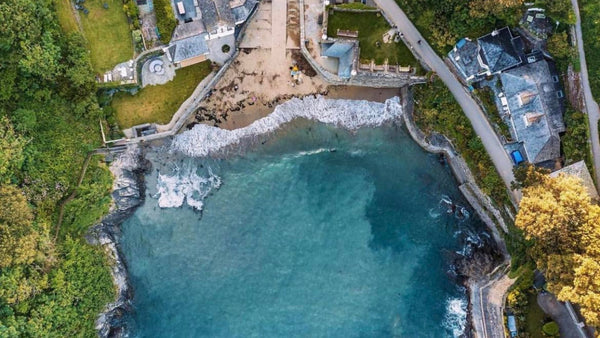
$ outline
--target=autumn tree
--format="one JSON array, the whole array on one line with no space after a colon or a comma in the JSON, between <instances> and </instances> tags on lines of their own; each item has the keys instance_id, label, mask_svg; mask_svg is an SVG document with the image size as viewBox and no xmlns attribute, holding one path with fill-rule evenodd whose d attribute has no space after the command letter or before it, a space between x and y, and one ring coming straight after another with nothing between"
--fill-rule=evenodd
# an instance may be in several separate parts
<instances>
[{"instance_id":1,"label":"autumn tree","mask_svg":"<svg viewBox=\"0 0 600 338\"><path fill-rule=\"evenodd\" d=\"M547 48L550 53L555 57L560 58L566 58L570 57L573 53L572 49L568 42L567 32L557 32L548 38L547 43Z\"/></svg>"},{"instance_id":2,"label":"autumn tree","mask_svg":"<svg viewBox=\"0 0 600 338\"><path fill-rule=\"evenodd\" d=\"M472 16L482 18L491 15L498 15L504 11L509 8L514 8L522 5L524 0L474 0L469 3L470 8L470 12L469 12Z\"/></svg>"},{"instance_id":3,"label":"autumn tree","mask_svg":"<svg viewBox=\"0 0 600 338\"><path fill-rule=\"evenodd\" d=\"M582 313L589 325L600 325L600 284L596 281L600 280L600 206L594 205L578 177L561 175L558 177L538 176L540 182L524 189L519 212L516 219L515 225L524 231L526 238L535 240L530 252L540 270L544 271L550 291L558 295L559 299L575 302L582 307Z\"/></svg>"},{"instance_id":4,"label":"autumn tree","mask_svg":"<svg viewBox=\"0 0 600 338\"><path fill-rule=\"evenodd\" d=\"M31 227L33 216L21 191L17 188L9 185L0 186L0 204L3 206L0 209L0 268L4 268L16 264L29 264L33 262L36 253L38 234Z\"/></svg>"}]
</instances>

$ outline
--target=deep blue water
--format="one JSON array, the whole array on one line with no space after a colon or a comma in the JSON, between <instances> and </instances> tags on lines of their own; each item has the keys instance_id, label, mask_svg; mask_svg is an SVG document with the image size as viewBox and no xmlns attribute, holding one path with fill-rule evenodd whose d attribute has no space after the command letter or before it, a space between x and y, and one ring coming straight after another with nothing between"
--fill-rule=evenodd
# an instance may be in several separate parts
<instances>
[{"instance_id":1,"label":"deep blue water","mask_svg":"<svg viewBox=\"0 0 600 338\"><path fill-rule=\"evenodd\" d=\"M473 217L462 221L447 212L447 206L440 202L444 196L464 205L449 169L438 162L438 156L423 152L401 128L393 125L350 132L318 123L297 120L256 146L228 159L175 157L164 163L162 148L148 155L156 167L147 178L147 200L123 226L122 246L127 260L134 290L134 310L129 319L133 337L440 337L457 335L465 321L466 299L464 290L455 284L449 273L453 253L461 250L465 236L481 231L480 222ZM221 186L210 190L210 183L196 185L194 199L202 200L202 191L209 192L201 213L188 206L177 208L158 208L157 194L157 172L171 176L171 185L189 185L203 177L218 177Z\"/></svg>"}]
</instances>

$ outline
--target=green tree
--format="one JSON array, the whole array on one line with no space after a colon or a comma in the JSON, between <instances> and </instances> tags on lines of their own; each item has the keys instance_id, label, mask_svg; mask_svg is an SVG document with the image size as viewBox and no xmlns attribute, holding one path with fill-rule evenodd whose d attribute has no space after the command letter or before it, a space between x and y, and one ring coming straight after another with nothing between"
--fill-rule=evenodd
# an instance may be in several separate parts
<instances>
[{"instance_id":1,"label":"green tree","mask_svg":"<svg viewBox=\"0 0 600 338\"><path fill-rule=\"evenodd\" d=\"M547 43L547 49L554 57L566 59L572 57L573 51L568 41L568 37L566 32L556 32L548 38Z\"/></svg>"},{"instance_id":2,"label":"green tree","mask_svg":"<svg viewBox=\"0 0 600 338\"><path fill-rule=\"evenodd\" d=\"M9 120L5 117L0 117L0 183L7 183L14 174L20 170L23 162L23 150L25 143L25 139L23 138L15 132Z\"/></svg>"}]
</instances>

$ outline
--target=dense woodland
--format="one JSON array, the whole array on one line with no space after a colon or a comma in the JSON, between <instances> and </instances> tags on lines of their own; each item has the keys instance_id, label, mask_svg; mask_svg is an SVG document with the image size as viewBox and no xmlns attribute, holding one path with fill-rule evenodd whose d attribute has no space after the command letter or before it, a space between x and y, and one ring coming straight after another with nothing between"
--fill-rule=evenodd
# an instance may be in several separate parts
<instances>
[{"instance_id":1,"label":"dense woodland","mask_svg":"<svg viewBox=\"0 0 600 338\"><path fill-rule=\"evenodd\" d=\"M97 104L94 79L85 42L79 32L66 35L60 31L51 0L0 0L0 135L0 256L0 336L62 336L95 336L94 321L105 304L114 298L114 291L105 256L101 249L87 244L82 236L83 230L96 221L108 207L111 178L105 166L92 158L90 169L74 200L66 204L65 221L59 235L55 237L58 206L75 190L79 173L88 151L99 145L98 121L103 115Z\"/></svg>"},{"instance_id":2,"label":"dense woodland","mask_svg":"<svg viewBox=\"0 0 600 338\"><path fill-rule=\"evenodd\" d=\"M504 26L516 27L523 13L525 0L395 0L414 23L423 35L438 53L445 54L452 48L459 39L464 37L477 38L488 33L494 28L500 28ZM574 19L571 7L570 0L539 0L535 2L536 6L546 8L551 17L564 23L573 23Z\"/></svg>"}]
</instances>

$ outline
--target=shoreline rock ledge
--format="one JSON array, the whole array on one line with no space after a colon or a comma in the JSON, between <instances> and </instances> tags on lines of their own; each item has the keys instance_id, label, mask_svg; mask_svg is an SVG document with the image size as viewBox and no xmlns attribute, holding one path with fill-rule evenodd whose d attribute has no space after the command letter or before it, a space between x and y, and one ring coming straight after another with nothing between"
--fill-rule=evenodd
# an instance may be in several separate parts
<instances>
[{"instance_id":1,"label":"shoreline rock ledge","mask_svg":"<svg viewBox=\"0 0 600 338\"><path fill-rule=\"evenodd\" d=\"M128 329L124 317L131 309L131 301L133 294L129 281L126 263L119 246L119 240L121 233L120 225L132 215L135 210L144 201L144 173L150 169L151 163L144 159L142 149L138 146L130 146L125 152L118 154L111 164L110 169L114 176L112 197L113 201L109 214L104 217L100 223L91 227L86 235L86 239L90 244L103 246L109 258L113 283L117 291L117 296L115 301L107 305L96 321L95 326L100 337L122 337L127 336Z\"/></svg>"}]
</instances>

